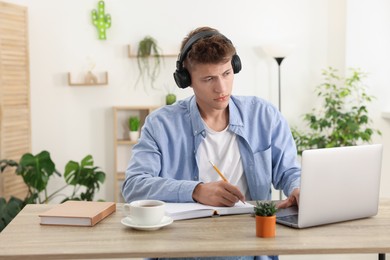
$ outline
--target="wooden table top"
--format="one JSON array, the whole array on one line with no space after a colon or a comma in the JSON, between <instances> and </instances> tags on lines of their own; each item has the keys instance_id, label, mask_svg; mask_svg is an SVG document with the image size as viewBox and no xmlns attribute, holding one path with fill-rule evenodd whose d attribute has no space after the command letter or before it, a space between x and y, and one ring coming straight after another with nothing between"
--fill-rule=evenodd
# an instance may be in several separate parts
<instances>
[{"instance_id":1,"label":"wooden table top","mask_svg":"<svg viewBox=\"0 0 390 260\"><path fill-rule=\"evenodd\" d=\"M0 259L15 259L23 257L30 259L83 259L116 258L171 257L189 257L251 255L319 254L366 253L390 253L390 199L381 199L379 213L375 217L298 230L277 224L276 237L269 239L255 237L255 219L249 215L239 215L176 221L170 225L154 231L140 231L122 225L120 221L124 217L123 210L123 204L117 204L117 211L93 227L47 226L39 224L39 214L56 205L27 205L0 235Z\"/></svg>"}]
</instances>

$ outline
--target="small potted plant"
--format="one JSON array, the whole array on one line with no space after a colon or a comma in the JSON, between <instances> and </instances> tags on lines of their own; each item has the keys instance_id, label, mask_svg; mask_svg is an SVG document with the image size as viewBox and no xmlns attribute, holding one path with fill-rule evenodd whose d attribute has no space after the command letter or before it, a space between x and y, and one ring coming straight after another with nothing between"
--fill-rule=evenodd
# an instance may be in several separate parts
<instances>
[{"instance_id":1,"label":"small potted plant","mask_svg":"<svg viewBox=\"0 0 390 260\"><path fill-rule=\"evenodd\" d=\"M256 236L259 237L268 238L275 237L276 225L276 216L277 208L275 203L271 201L256 201L256 205L254 208L256 223Z\"/></svg>"},{"instance_id":2,"label":"small potted plant","mask_svg":"<svg viewBox=\"0 0 390 260\"><path fill-rule=\"evenodd\" d=\"M139 132L140 120L138 116L134 116L130 117L128 122L129 124L129 134L130 140L134 141L138 140L139 136Z\"/></svg>"},{"instance_id":3,"label":"small potted plant","mask_svg":"<svg viewBox=\"0 0 390 260\"><path fill-rule=\"evenodd\" d=\"M167 105L171 105L175 103L176 101L176 97L175 92L174 94L176 88L171 85L165 84L167 85L164 85L165 90L167 94L166 93L165 100L165 104Z\"/></svg>"},{"instance_id":4,"label":"small potted plant","mask_svg":"<svg viewBox=\"0 0 390 260\"><path fill-rule=\"evenodd\" d=\"M135 85L137 85L142 78L145 88L146 86L147 80L149 80L151 87L154 88L154 83L159 75L160 73L162 57L161 53L161 49L157 43L156 39L150 36L146 36L140 41L138 45L137 58L138 66L140 74Z\"/></svg>"},{"instance_id":5,"label":"small potted plant","mask_svg":"<svg viewBox=\"0 0 390 260\"><path fill-rule=\"evenodd\" d=\"M176 95L172 93L170 93L166 95L166 105L171 105L175 103L176 101Z\"/></svg>"}]
</instances>

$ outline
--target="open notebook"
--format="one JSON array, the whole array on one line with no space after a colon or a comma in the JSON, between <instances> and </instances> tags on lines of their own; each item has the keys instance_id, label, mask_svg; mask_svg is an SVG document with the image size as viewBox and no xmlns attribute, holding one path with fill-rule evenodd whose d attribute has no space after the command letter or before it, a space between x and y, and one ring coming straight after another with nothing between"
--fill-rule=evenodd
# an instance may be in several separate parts
<instances>
[{"instance_id":1,"label":"open notebook","mask_svg":"<svg viewBox=\"0 0 390 260\"><path fill-rule=\"evenodd\" d=\"M235 206L231 207L218 207L210 206L198 203L166 203L166 214L171 217L175 220L189 219L207 217L222 215L245 214L254 213L254 206L248 203L243 203L239 201Z\"/></svg>"}]
</instances>

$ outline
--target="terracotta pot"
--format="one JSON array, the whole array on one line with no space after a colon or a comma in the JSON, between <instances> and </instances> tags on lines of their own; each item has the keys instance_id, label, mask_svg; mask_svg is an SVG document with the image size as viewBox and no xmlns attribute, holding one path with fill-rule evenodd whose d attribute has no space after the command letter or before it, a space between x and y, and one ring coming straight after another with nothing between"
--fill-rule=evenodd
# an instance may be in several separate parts
<instances>
[{"instance_id":1,"label":"terracotta pot","mask_svg":"<svg viewBox=\"0 0 390 260\"><path fill-rule=\"evenodd\" d=\"M255 217L256 221L256 235L257 237L270 238L275 237L276 225L276 217L275 215L273 216L257 216Z\"/></svg>"}]
</instances>

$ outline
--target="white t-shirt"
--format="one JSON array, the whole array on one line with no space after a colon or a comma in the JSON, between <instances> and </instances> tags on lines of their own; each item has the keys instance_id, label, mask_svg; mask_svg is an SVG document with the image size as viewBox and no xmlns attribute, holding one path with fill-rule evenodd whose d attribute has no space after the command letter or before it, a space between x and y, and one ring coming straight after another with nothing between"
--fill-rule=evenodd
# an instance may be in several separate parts
<instances>
[{"instance_id":1,"label":"white t-shirt","mask_svg":"<svg viewBox=\"0 0 390 260\"><path fill-rule=\"evenodd\" d=\"M213 162L217 168L221 171L229 182L233 185L237 186L244 195L246 199L250 197L247 183L245 175L243 173L243 168L239 149L235 134L227 130L228 128L218 132L211 129L204 123L206 130L206 137L200 145L198 149L196 157L197 159L199 170L199 180L205 183L217 181L221 180L221 178L212 166L209 161Z\"/></svg>"}]
</instances>

